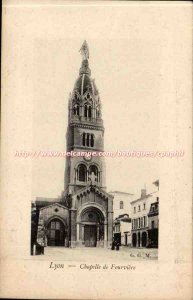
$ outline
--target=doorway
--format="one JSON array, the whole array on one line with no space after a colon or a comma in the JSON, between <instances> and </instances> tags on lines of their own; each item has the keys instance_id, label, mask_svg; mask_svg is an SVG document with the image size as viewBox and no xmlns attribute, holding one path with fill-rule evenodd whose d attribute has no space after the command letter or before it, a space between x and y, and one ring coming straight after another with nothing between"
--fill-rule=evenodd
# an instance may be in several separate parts
<instances>
[{"instance_id":1,"label":"doorway","mask_svg":"<svg viewBox=\"0 0 193 300\"><path fill-rule=\"evenodd\" d=\"M128 242L127 239L127 232L125 235L125 245L126 247Z\"/></svg>"},{"instance_id":2,"label":"doorway","mask_svg":"<svg viewBox=\"0 0 193 300\"><path fill-rule=\"evenodd\" d=\"M96 225L85 225L84 230L84 235L85 247L96 247L97 243L97 229Z\"/></svg>"},{"instance_id":3,"label":"doorway","mask_svg":"<svg viewBox=\"0 0 193 300\"><path fill-rule=\"evenodd\" d=\"M133 233L132 238L132 243L133 247L136 247L137 243L137 237L136 233Z\"/></svg>"},{"instance_id":4,"label":"doorway","mask_svg":"<svg viewBox=\"0 0 193 300\"><path fill-rule=\"evenodd\" d=\"M143 232L142 235L142 247L146 247L147 243L147 236L146 232Z\"/></svg>"},{"instance_id":5,"label":"doorway","mask_svg":"<svg viewBox=\"0 0 193 300\"><path fill-rule=\"evenodd\" d=\"M50 221L47 227L47 240L48 246L64 246L65 238L65 228L63 223L58 219L52 219L54 220Z\"/></svg>"},{"instance_id":6,"label":"doorway","mask_svg":"<svg viewBox=\"0 0 193 300\"><path fill-rule=\"evenodd\" d=\"M138 247L140 247L140 241L141 235L140 237L140 232L138 232Z\"/></svg>"}]
</instances>

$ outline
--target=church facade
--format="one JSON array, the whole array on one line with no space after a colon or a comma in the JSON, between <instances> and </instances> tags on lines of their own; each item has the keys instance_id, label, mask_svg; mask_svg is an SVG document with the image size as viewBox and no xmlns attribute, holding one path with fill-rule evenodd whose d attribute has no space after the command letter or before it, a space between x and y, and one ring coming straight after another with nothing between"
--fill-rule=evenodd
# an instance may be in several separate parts
<instances>
[{"instance_id":1,"label":"church facade","mask_svg":"<svg viewBox=\"0 0 193 300\"><path fill-rule=\"evenodd\" d=\"M66 162L64 180L64 191L61 198L55 199L37 198L32 209L32 249L34 244L46 246L83 247L111 247L113 232L113 196L106 191L105 176L105 162L104 157L98 154L104 152L104 129L99 92L94 81L91 77L91 71L89 67L89 50L85 40L80 50L82 57L82 61L78 77L75 83L74 88L69 98L68 107L68 125L66 137L68 153L72 152L78 155L70 155L66 157Z\"/></svg>"}]
</instances>

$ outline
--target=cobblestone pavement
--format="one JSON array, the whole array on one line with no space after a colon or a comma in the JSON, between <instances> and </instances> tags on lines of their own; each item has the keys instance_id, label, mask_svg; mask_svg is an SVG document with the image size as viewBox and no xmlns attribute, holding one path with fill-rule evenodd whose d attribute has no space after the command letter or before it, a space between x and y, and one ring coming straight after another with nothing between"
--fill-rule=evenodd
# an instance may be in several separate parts
<instances>
[{"instance_id":1,"label":"cobblestone pavement","mask_svg":"<svg viewBox=\"0 0 193 300\"><path fill-rule=\"evenodd\" d=\"M121 260L125 261L148 260L156 260L158 257L158 249L137 248L133 248L121 246L119 251L103 248L76 248L54 247L45 247L44 255L33 256L35 258L46 260L48 259L68 261L92 261L97 262L105 260L106 261L121 261Z\"/></svg>"}]
</instances>

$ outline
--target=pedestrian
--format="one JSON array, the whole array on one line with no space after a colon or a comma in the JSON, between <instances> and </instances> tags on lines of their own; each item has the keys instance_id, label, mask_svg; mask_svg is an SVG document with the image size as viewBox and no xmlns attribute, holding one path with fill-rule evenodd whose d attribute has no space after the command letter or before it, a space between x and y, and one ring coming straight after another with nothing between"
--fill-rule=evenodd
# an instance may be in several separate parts
<instances>
[{"instance_id":1,"label":"pedestrian","mask_svg":"<svg viewBox=\"0 0 193 300\"><path fill-rule=\"evenodd\" d=\"M113 238L111 250L114 250L115 248L115 242L114 238Z\"/></svg>"},{"instance_id":2,"label":"pedestrian","mask_svg":"<svg viewBox=\"0 0 193 300\"><path fill-rule=\"evenodd\" d=\"M116 243L116 250L119 251L119 247L120 245L118 241Z\"/></svg>"}]
</instances>

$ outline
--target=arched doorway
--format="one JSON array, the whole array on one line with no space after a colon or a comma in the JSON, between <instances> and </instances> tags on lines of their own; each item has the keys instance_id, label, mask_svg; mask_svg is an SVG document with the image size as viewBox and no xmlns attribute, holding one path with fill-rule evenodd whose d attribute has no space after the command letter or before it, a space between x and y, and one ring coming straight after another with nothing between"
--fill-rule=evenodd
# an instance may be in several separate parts
<instances>
[{"instance_id":1,"label":"arched doorway","mask_svg":"<svg viewBox=\"0 0 193 300\"><path fill-rule=\"evenodd\" d=\"M102 213L98 208L94 207L86 207L82 212L80 218L80 240L82 240L82 244L86 247L96 247L100 245L104 245L104 217Z\"/></svg>"},{"instance_id":2,"label":"arched doorway","mask_svg":"<svg viewBox=\"0 0 193 300\"><path fill-rule=\"evenodd\" d=\"M54 218L48 223L47 228L47 245L50 246L64 246L65 244L65 238L66 236L65 231L65 227L63 223L60 219L56 218Z\"/></svg>"},{"instance_id":3,"label":"arched doorway","mask_svg":"<svg viewBox=\"0 0 193 300\"><path fill-rule=\"evenodd\" d=\"M137 241L137 237L136 233L133 233L132 238L132 243L133 247L136 247Z\"/></svg>"},{"instance_id":4,"label":"arched doorway","mask_svg":"<svg viewBox=\"0 0 193 300\"><path fill-rule=\"evenodd\" d=\"M146 247L147 243L147 234L148 233L144 232L142 234L142 247Z\"/></svg>"}]
</instances>

